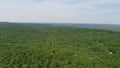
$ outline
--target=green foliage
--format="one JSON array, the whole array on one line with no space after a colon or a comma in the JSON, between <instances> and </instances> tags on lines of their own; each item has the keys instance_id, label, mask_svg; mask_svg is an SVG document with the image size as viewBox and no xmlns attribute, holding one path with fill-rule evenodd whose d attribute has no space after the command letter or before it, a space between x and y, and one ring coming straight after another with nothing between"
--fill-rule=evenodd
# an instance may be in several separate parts
<instances>
[{"instance_id":1,"label":"green foliage","mask_svg":"<svg viewBox=\"0 0 120 68\"><path fill-rule=\"evenodd\" d=\"M11 24L0 24L0 68L119 68L120 66L120 33L118 32L104 30L92 29L82 28L62 27L51 26L31 25ZM112 54L109 54L109 52L112 52Z\"/></svg>"}]
</instances>

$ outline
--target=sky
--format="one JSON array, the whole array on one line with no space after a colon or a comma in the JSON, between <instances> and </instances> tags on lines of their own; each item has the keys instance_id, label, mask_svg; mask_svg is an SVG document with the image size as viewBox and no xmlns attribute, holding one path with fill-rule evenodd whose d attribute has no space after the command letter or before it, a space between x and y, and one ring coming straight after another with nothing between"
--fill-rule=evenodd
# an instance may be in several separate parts
<instances>
[{"instance_id":1,"label":"sky","mask_svg":"<svg viewBox=\"0 0 120 68\"><path fill-rule=\"evenodd\" d=\"M57 23L88 23L105 24L120 24L120 0L0 0L0 21L20 22L38 22Z\"/></svg>"}]
</instances>

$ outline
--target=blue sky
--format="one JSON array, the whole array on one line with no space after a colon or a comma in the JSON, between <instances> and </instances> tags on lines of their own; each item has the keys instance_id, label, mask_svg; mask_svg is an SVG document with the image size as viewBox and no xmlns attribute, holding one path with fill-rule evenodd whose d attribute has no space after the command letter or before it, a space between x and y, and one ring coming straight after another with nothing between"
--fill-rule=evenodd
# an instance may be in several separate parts
<instances>
[{"instance_id":1,"label":"blue sky","mask_svg":"<svg viewBox=\"0 0 120 68\"><path fill-rule=\"evenodd\" d=\"M50 22L67 23L96 23L105 24L120 24L120 0L0 0L0 21L4 21L19 22Z\"/></svg>"}]
</instances>

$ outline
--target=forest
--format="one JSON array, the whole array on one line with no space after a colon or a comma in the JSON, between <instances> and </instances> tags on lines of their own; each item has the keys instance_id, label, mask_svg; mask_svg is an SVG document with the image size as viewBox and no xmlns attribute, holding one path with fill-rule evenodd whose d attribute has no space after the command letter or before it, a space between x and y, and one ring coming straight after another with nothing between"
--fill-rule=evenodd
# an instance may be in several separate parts
<instances>
[{"instance_id":1,"label":"forest","mask_svg":"<svg viewBox=\"0 0 120 68\"><path fill-rule=\"evenodd\" d=\"M120 32L110 30L86 28L78 28L61 26L41 25L34 25L20 24L16 24L4 23L6 24L1 23L0 26L0 68L120 68Z\"/></svg>"}]
</instances>

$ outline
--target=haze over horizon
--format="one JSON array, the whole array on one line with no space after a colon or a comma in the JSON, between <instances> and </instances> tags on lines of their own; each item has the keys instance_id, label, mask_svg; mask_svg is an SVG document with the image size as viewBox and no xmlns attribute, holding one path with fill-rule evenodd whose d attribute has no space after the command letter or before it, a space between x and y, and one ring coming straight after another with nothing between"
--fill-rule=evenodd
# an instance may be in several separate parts
<instances>
[{"instance_id":1,"label":"haze over horizon","mask_svg":"<svg viewBox=\"0 0 120 68\"><path fill-rule=\"evenodd\" d=\"M82 23L84 24L88 23L103 24L120 24L120 0L0 0L0 21L20 22L42 22L53 23L57 22L62 23Z\"/></svg>"}]
</instances>

